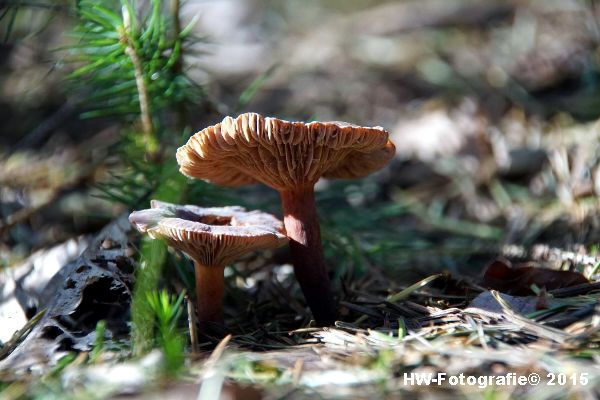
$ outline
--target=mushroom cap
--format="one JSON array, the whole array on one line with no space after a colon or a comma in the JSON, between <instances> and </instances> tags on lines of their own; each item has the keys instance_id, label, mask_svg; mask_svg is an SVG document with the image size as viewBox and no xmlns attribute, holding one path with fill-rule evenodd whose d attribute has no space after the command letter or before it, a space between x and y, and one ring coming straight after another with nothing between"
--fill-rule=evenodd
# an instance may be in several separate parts
<instances>
[{"instance_id":1,"label":"mushroom cap","mask_svg":"<svg viewBox=\"0 0 600 400\"><path fill-rule=\"evenodd\" d=\"M195 261L206 266L222 266L230 263L248 252L279 247L287 243L287 238L284 233L283 223L270 214L258 211L247 211L240 206L204 208L191 205L178 205L152 200L150 209L132 212L129 217L130 222L142 233L147 233L153 238L161 238L166 240L169 245L182 251Z\"/></svg>"},{"instance_id":2,"label":"mushroom cap","mask_svg":"<svg viewBox=\"0 0 600 400\"><path fill-rule=\"evenodd\" d=\"M261 182L280 191L313 184L322 176L332 178L352 178L365 176L385 166L395 154L395 145L388 139L389 133L382 127L363 127L343 122L292 122L274 118L264 117L255 113L246 113L235 118L227 117L220 123L206 128L192 136L185 145L177 150L177 159L182 173L189 177L206 180L215 184L226 186L238 186Z\"/></svg>"}]
</instances>

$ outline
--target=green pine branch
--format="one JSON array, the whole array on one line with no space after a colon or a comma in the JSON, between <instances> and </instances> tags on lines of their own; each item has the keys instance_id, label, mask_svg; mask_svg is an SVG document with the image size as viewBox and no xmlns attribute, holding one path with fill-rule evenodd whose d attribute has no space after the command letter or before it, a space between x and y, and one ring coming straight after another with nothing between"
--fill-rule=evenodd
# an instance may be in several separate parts
<instances>
[{"instance_id":1,"label":"green pine branch","mask_svg":"<svg viewBox=\"0 0 600 400\"><path fill-rule=\"evenodd\" d=\"M205 99L203 90L187 76L183 68L183 53L198 40L191 33L191 25L182 29L179 18L179 0L171 0L168 13L165 0L147 0L140 3L130 0L111 1L103 0L80 0L77 12L79 22L71 34L74 43L66 47L68 53L67 60L75 67L69 77L86 94L84 102L85 109L83 117L115 116L138 120L145 140L148 154L157 150L161 132L165 130L159 125L169 111L181 114L187 105L196 104ZM179 119L182 126L184 121Z\"/></svg>"}]
</instances>

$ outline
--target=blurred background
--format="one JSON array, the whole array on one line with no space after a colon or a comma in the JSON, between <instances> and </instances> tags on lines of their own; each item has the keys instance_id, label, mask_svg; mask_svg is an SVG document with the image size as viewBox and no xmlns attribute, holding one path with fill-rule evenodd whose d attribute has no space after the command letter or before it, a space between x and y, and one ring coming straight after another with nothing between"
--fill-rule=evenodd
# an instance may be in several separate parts
<instances>
[{"instance_id":1,"label":"blurred background","mask_svg":"<svg viewBox=\"0 0 600 400\"><path fill-rule=\"evenodd\" d=\"M172 199L204 205L239 204L280 213L276 193L261 187L225 189L199 182L185 182L176 189L160 188L178 181L173 151L193 133L228 116L250 111L292 120L338 120L386 127L396 145L398 154L387 169L357 181L322 181L317 189L328 258L336 260L338 277L374 268L404 279L398 271L468 270L475 275L490 257L506 253L525 258L537 243L585 254L597 252L599 225L596 194L600 191L598 125L600 110L600 6L593 0L537 0L481 1L473 0L351 1L190 0L183 2L137 2L136 17L126 16L117 2L99 2L115 14L95 8L91 2L5 0L0 7L0 263L4 267L19 263L34 252L96 231L120 213L147 206L150 197ZM134 60L123 55L129 39L109 24L129 18L131 29L150 23L156 3L164 20L186 34L181 47L166 45L158 39L171 33L164 27L130 40L144 64L141 70L148 85L150 126L141 115ZM156 54L144 47L155 38L160 47ZM181 9L176 20L168 10L175 4Z\"/></svg>"}]
</instances>

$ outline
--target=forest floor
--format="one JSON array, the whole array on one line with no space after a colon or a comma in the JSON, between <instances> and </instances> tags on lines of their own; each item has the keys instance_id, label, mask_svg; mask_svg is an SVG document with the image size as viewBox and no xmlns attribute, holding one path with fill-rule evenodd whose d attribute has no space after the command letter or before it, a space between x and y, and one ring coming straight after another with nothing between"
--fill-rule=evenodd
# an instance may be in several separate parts
<instances>
[{"instance_id":1,"label":"forest floor","mask_svg":"<svg viewBox=\"0 0 600 400\"><path fill-rule=\"evenodd\" d=\"M60 44L63 28L52 23L44 45L27 39L1 49L8 57L0 65L2 74L0 168L0 398L219 398L370 398L597 398L600 394L600 124L600 40L596 28L600 13L593 1L523 2L413 1L378 4L367 1L356 7L319 4L311 7L292 1L276 6L258 1L236 6L227 0L218 5L189 3L187 13L200 13L199 34L211 34L210 52L187 62L211 95L213 110L189 116L194 132L221 119L222 115L250 111L291 119L339 120L386 127L398 150L387 168L366 178L348 181L320 180L316 192L325 253L338 303L339 319L332 327L314 328L285 249L251 256L226 268L225 324L232 335L201 342L194 350L186 340L183 369L168 370L175 357L161 346L144 355L133 353L130 306L135 270L159 258L165 260L160 287L174 293L191 292L190 264L181 254L141 239L124 218L132 209L114 199L131 166L116 149L123 143L118 123L109 118L81 122L76 104L60 89L60 71L47 72L48 48ZM281 215L276 192L259 186L231 190L189 181L185 189L187 201L207 205L240 205ZM188 338L185 301L176 334ZM175 166L175 148L169 148L164 165ZM422 383L428 376L444 376L444 382ZM231 63L231 56L245 59L245 63ZM414 18L386 18L390 15L410 15Z\"/></svg>"}]
</instances>

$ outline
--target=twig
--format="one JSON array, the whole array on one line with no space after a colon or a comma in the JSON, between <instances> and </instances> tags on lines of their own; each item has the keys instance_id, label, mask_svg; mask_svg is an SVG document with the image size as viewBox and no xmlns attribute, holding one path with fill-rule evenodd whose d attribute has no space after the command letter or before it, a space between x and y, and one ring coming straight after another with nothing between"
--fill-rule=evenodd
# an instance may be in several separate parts
<instances>
[{"instance_id":1,"label":"twig","mask_svg":"<svg viewBox=\"0 0 600 400\"><path fill-rule=\"evenodd\" d=\"M586 294L592 291L596 290L600 290L600 282L593 282L591 283L587 283L576 285L569 287L557 289L548 292L553 296L556 297L569 297Z\"/></svg>"},{"instance_id":2,"label":"twig","mask_svg":"<svg viewBox=\"0 0 600 400\"><path fill-rule=\"evenodd\" d=\"M186 304L187 306L188 322L192 352L194 354L198 352L198 341L196 327L196 320L195 315L194 306L187 294L185 297Z\"/></svg>"},{"instance_id":3,"label":"twig","mask_svg":"<svg viewBox=\"0 0 600 400\"><path fill-rule=\"evenodd\" d=\"M30 333L33 328L41 319L48 309L44 308L34 316L18 331L14 333L12 337L0 350L0 359L2 359L12 352L12 351L25 336Z\"/></svg>"},{"instance_id":4,"label":"twig","mask_svg":"<svg viewBox=\"0 0 600 400\"><path fill-rule=\"evenodd\" d=\"M154 129L150 114L150 106L148 97L147 87L143 73L141 61L140 60L135 49L130 44L126 47L125 52L130 58L134 67L134 71L140 106L141 120L144 133L148 144L154 139Z\"/></svg>"},{"instance_id":5,"label":"twig","mask_svg":"<svg viewBox=\"0 0 600 400\"><path fill-rule=\"evenodd\" d=\"M562 344L571 336L563 331L540 324L525 317L515 312L507 302L500 296L499 292L492 290L491 293L502 308L506 317L513 323L526 329L534 333L540 337L546 338Z\"/></svg>"},{"instance_id":6,"label":"twig","mask_svg":"<svg viewBox=\"0 0 600 400\"><path fill-rule=\"evenodd\" d=\"M170 5L170 12L172 17L173 29L173 41L179 45L181 40L179 37L181 30L181 26L179 14L180 10L180 0L171 0ZM182 53L179 54L173 65L174 72L180 73L182 69Z\"/></svg>"},{"instance_id":7,"label":"twig","mask_svg":"<svg viewBox=\"0 0 600 400\"><path fill-rule=\"evenodd\" d=\"M146 141L147 150L154 153L155 139L155 132L151 116L151 109L145 76L143 70L143 66L136 49L135 43L130 35L130 20L131 16L127 13L127 8L123 7L123 12L124 30L120 32L122 41L126 43L125 54L131 59L134 69L134 73L140 107L140 117L144 134Z\"/></svg>"},{"instance_id":8,"label":"twig","mask_svg":"<svg viewBox=\"0 0 600 400\"><path fill-rule=\"evenodd\" d=\"M15 149L27 147L34 147L39 145L62 124L71 116L75 109L73 106L73 101L70 100L61 105L51 116L43 121L34 129L19 140L14 146Z\"/></svg>"},{"instance_id":9,"label":"twig","mask_svg":"<svg viewBox=\"0 0 600 400\"><path fill-rule=\"evenodd\" d=\"M172 47L174 51L177 51L177 57L174 62L172 67L173 71L176 75L182 75L183 67L183 47L181 42L182 40L180 36L181 30L180 12L181 4L180 0L171 0L170 5L170 10L173 26L173 43ZM186 122L186 114L184 105L180 102L174 105L176 106L177 124L177 130L181 131L185 128Z\"/></svg>"},{"instance_id":10,"label":"twig","mask_svg":"<svg viewBox=\"0 0 600 400\"><path fill-rule=\"evenodd\" d=\"M95 164L74 181L65 186L54 191L47 201L34 207L26 208L19 210L8 216L4 220L0 220L0 236L4 235L7 231L16 225L27 220L36 214L42 211L51 205L55 204L58 200L66 195L71 193L79 188L92 178L97 166L96 164Z\"/></svg>"}]
</instances>

